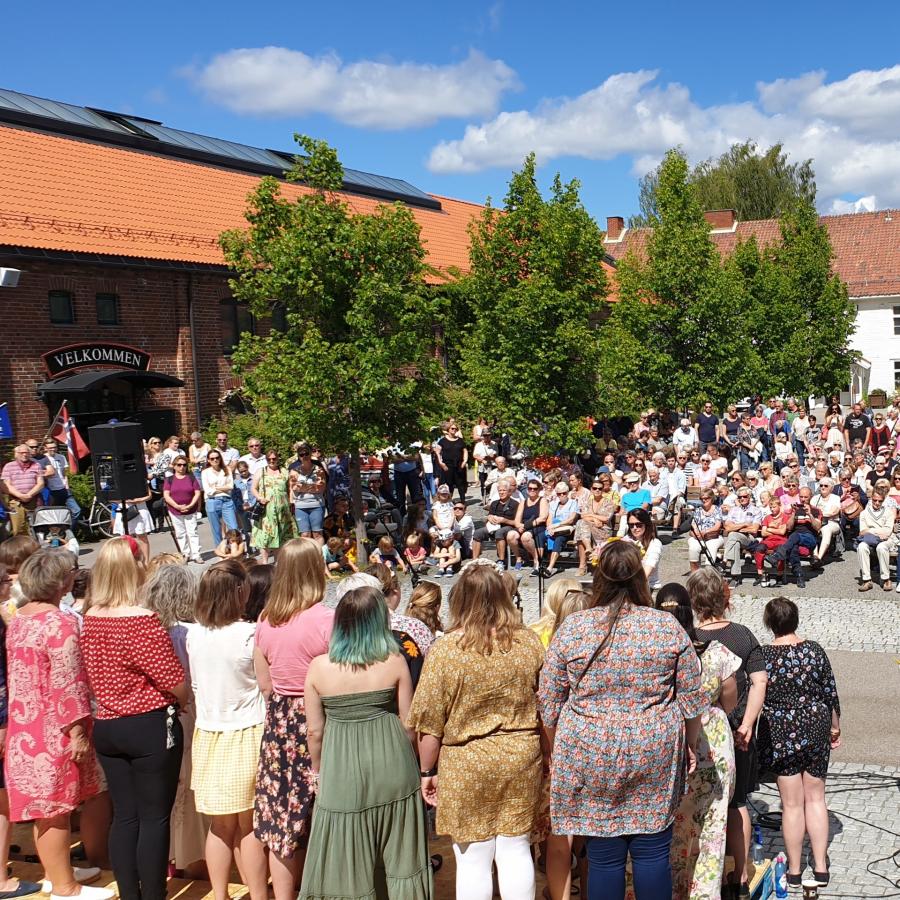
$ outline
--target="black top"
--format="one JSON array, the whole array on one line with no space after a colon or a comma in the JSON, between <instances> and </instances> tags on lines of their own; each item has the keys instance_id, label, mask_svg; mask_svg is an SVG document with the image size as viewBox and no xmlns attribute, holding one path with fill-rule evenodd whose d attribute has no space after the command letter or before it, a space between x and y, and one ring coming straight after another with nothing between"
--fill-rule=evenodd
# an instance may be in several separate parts
<instances>
[{"instance_id":1,"label":"black top","mask_svg":"<svg viewBox=\"0 0 900 900\"><path fill-rule=\"evenodd\" d=\"M464 440L461 437L454 439L444 436L437 442L441 450L441 457L443 462L451 470L460 468L462 463L465 446Z\"/></svg>"},{"instance_id":2,"label":"black top","mask_svg":"<svg viewBox=\"0 0 900 900\"><path fill-rule=\"evenodd\" d=\"M735 674L738 691L738 699L735 707L729 715L729 721L733 729L741 724L746 708L750 683L749 674L765 671L766 665L762 650L755 636L747 627L729 621L724 627L697 628L696 633L698 638L704 641L716 640L741 659L741 667Z\"/></svg>"},{"instance_id":3,"label":"black top","mask_svg":"<svg viewBox=\"0 0 900 900\"><path fill-rule=\"evenodd\" d=\"M541 500L540 498L533 503L528 503L527 500L524 504L522 520L526 526L540 515Z\"/></svg>"},{"instance_id":4,"label":"black top","mask_svg":"<svg viewBox=\"0 0 900 900\"><path fill-rule=\"evenodd\" d=\"M702 412L697 417L697 426L698 436L701 441L708 443L716 441L716 429L719 423L718 417L714 414L706 414Z\"/></svg>"},{"instance_id":5,"label":"black top","mask_svg":"<svg viewBox=\"0 0 900 900\"><path fill-rule=\"evenodd\" d=\"M864 414L856 414L851 411L846 417L844 421L844 427L848 434L850 441L861 440L865 440L867 431L871 426L871 420Z\"/></svg>"},{"instance_id":6,"label":"black top","mask_svg":"<svg viewBox=\"0 0 900 900\"><path fill-rule=\"evenodd\" d=\"M510 496L506 501L496 500L491 503L489 509L489 514L511 520L515 519L516 514L519 506L518 502Z\"/></svg>"}]
</instances>

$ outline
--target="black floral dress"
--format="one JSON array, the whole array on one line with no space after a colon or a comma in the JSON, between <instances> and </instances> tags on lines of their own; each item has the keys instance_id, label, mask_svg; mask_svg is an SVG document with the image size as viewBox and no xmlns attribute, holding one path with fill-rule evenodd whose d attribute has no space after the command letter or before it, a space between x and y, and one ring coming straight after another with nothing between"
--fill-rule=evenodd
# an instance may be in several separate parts
<instances>
[{"instance_id":1,"label":"black floral dress","mask_svg":"<svg viewBox=\"0 0 900 900\"><path fill-rule=\"evenodd\" d=\"M767 690L760 723L758 740L761 766L779 775L788 776L804 772L819 778L826 777L830 756L830 731L833 711L840 715L839 699L830 662L823 648L814 641L805 640L793 645L771 645L762 647L768 676Z\"/></svg>"}]
</instances>

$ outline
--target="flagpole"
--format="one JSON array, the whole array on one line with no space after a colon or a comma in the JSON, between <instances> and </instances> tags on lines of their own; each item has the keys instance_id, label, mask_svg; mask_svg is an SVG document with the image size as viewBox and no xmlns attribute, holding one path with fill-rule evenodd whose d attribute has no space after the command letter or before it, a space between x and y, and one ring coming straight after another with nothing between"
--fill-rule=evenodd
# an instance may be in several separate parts
<instances>
[{"instance_id":1,"label":"flagpole","mask_svg":"<svg viewBox=\"0 0 900 900\"><path fill-rule=\"evenodd\" d=\"M67 399L64 399L57 413L44 436L43 440L41 444L41 449L43 449L44 444L49 437L60 419L61 414L67 403Z\"/></svg>"}]
</instances>

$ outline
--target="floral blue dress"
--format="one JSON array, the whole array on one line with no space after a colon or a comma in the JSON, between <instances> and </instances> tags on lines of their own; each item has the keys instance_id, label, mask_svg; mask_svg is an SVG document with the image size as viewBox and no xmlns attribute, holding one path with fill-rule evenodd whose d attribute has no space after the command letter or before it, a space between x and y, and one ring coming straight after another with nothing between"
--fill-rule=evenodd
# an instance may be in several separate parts
<instances>
[{"instance_id":1,"label":"floral blue dress","mask_svg":"<svg viewBox=\"0 0 900 900\"><path fill-rule=\"evenodd\" d=\"M551 770L551 816L553 833L603 837L661 832L672 824L685 784L685 719L697 716L707 709L707 698L701 687L700 664L686 632L669 613L626 603L620 612L614 636L582 677L592 655L609 628L609 609L597 608L568 616L549 645L540 679L539 700L543 724L557 728Z\"/></svg>"}]
</instances>

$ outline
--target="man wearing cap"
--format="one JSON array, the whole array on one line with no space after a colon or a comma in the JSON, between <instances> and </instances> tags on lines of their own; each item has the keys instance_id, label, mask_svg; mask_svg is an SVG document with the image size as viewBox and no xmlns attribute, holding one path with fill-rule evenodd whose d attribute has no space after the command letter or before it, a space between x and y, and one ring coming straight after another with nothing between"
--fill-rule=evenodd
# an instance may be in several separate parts
<instances>
[{"instance_id":1,"label":"man wearing cap","mask_svg":"<svg viewBox=\"0 0 900 900\"><path fill-rule=\"evenodd\" d=\"M672 442L677 450L685 450L689 451L698 446L699 440L696 429L692 427L690 419L683 417L680 421L680 427L676 429L672 436Z\"/></svg>"},{"instance_id":2,"label":"man wearing cap","mask_svg":"<svg viewBox=\"0 0 900 900\"><path fill-rule=\"evenodd\" d=\"M625 491L620 498L620 509L622 514L620 518L620 525L618 533L621 538L627 533L628 527L627 523L628 513L640 507L649 511L652 500L650 492L641 486L640 475L636 472L630 472L624 476Z\"/></svg>"},{"instance_id":3,"label":"man wearing cap","mask_svg":"<svg viewBox=\"0 0 900 900\"><path fill-rule=\"evenodd\" d=\"M741 478L741 484L736 491L737 503L729 511L724 522L725 541L723 555L725 560L731 563L731 578L730 583L732 587L740 585L744 553L755 541L760 532L763 518L763 511L754 504L750 488L743 484Z\"/></svg>"}]
</instances>

